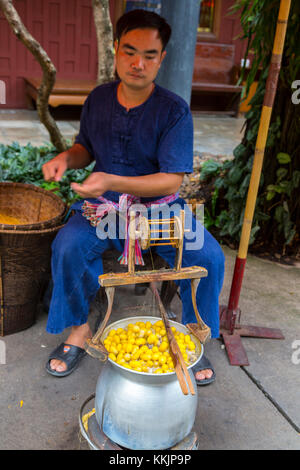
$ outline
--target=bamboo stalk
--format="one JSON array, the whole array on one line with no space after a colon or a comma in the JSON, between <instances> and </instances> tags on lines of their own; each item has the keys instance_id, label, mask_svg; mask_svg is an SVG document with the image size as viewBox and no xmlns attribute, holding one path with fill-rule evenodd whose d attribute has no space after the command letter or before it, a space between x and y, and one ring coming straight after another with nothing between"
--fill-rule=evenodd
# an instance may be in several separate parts
<instances>
[{"instance_id":1,"label":"bamboo stalk","mask_svg":"<svg viewBox=\"0 0 300 470\"><path fill-rule=\"evenodd\" d=\"M254 159L251 175L246 204L243 224L238 253L238 258L245 259L247 255L252 225L261 173L271 117L277 86L280 69L289 13L290 12L291 0L281 0L273 48L271 62L266 85L266 89L256 144Z\"/></svg>"},{"instance_id":2,"label":"bamboo stalk","mask_svg":"<svg viewBox=\"0 0 300 470\"><path fill-rule=\"evenodd\" d=\"M269 69L264 100L261 115L255 150L254 159L248 191L243 223L238 252L236 258L228 303L225 320L223 319L224 328L232 334L234 333L236 319L239 311L238 307L245 267L254 213L261 174L265 149L273 106L277 87L278 78L280 70L283 50L291 1L292 0L281 0L279 11L270 67Z\"/></svg>"}]
</instances>

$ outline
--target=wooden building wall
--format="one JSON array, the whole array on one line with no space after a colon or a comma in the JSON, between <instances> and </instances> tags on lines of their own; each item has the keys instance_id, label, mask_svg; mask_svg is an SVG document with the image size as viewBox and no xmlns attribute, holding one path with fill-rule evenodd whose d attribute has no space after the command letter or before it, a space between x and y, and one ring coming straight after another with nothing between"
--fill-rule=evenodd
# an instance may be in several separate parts
<instances>
[{"instance_id":1,"label":"wooden building wall","mask_svg":"<svg viewBox=\"0 0 300 470\"><path fill-rule=\"evenodd\" d=\"M92 0L14 0L14 4L20 16L28 30L41 44L53 62L57 70L57 78L95 79L97 74L97 51L95 30L92 11ZM26 108L24 76L41 76L41 69L35 58L15 36L11 30L2 12L0 10L0 80L5 81L6 91L6 104L0 104L2 108ZM221 13L218 27L217 36L214 40L220 43L229 44L235 43L235 58L236 64L240 64L240 60L244 52L244 44L234 39L237 35L240 27L238 18L227 15L228 8L232 5L233 0L216 0L221 2ZM111 6L111 18L114 23L120 9L120 0L110 0ZM203 41L203 37L198 39Z\"/></svg>"},{"instance_id":2,"label":"wooden building wall","mask_svg":"<svg viewBox=\"0 0 300 470\"><path fill-rule=\"evenodd\" d=\"M57 75L61 78L68 78L72 77L90 79L96 78L97 72L97 54L95 30L92 12L92 0L15 0L14 4L22 20L29 31L41 44L53 62L57 70ZM15 36L2 12L0 12L0 79L6 83L6 104L1 107L16 108L26 108L24 81L23 76L38 76L42 74L40 66L36 60L26 48Z\"/></svg>"},{"instance_id":3,"label":"wooden building wall","mask_svg":"<svg viewBox=\"0 0 300 470\"><path fill-rule=\"evenodd\" d=\"M213 42L221 44L233 44L235 47L235 64L239 67L242 57L243 59L246 48L246 43L237 38L241 32L242 32L239 15L235 14L229 14L230 8L235 2L235 0L215 0L216 17L216 24L214 34L198 34L197 42L203 43L206 42Z\"/></svg>"}]
</instances>

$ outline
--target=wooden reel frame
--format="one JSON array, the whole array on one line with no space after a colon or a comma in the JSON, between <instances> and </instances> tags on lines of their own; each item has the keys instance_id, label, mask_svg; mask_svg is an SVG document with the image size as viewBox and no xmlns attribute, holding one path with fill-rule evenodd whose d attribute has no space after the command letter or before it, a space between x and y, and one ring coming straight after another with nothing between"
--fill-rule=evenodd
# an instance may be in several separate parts
<instances>
[{"instance_id":1,"label":"wooden reel frame","mask_svg":"<svg viewBox=\"0 0 300 470\"><path fill-rule=\"evenodd\" d=\"M128 270L132 275L135 271L135 246L136 240L138 240L143 250L156 246L161 246L170 245L176 248L176 256L174 269L178 271L181 269L183 247L184 235L184 211L180 210L180 216L175 216L170 219L152 219L148 220L145 216L140 216L138 220L138 229L136 229L136 222L135 213L130 213L129 224L129 243L128 266ZM154 225L168 225L169 228L153 229ZM150 236L154 233L155 235L160 234L169 234L169 237L162 236L164 237Z\"/></svg>"}]
</instances>

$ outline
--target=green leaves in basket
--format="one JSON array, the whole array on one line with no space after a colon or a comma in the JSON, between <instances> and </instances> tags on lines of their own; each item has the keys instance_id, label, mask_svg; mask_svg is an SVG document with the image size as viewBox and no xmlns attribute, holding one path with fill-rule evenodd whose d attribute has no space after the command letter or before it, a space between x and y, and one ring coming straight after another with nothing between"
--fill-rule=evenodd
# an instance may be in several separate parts
<instances>
[{"instance_id":1,"label":"green leaves in basket","mask_svg":"<svg viewBox=\"0 0 300 470\"><path fill-rule=\"evenodd\" d=\"M91 163L87 168L78 170L67 170L67 171L60 182L46 182L43 177L42 169L42 165L57 155L57 151L53 145L49 144L34 148L30 142L25 146L21 146L18 142L14 142L10 145L6 145L0 144L0 181L7 181L33 184L53 192L63 199L67 204L71 204L76 200L80 198L70 187L70 182L76 182L80 183L87 178L93 169L94 163Z\"/></svg>"}]
</instances>

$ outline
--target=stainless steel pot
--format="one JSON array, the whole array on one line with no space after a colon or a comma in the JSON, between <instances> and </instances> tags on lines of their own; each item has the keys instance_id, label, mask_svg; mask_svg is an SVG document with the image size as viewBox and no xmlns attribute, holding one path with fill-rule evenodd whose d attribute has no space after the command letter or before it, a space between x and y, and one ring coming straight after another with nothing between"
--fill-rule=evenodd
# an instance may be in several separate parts
<instances>
[{"instance_id":1,"label":"stainless steel pot","mask_svg":"<svg viewBox=\"0 0 300 470\"><path fill-rule=\"evenodd\" d=\"M96 419L103 432L113 441L125 448L136 450L147 450L166 449L174 445L186 437L190 432L194 424L198 402L196 381L190 369L198 362L203 354L203 345L181 324L170 320L171 326L175 326L178 331L190 334L196 345L197 360L192 364L188 368L192 382L196 391L195 395L183 395L177 377L175 373L153 374L134 371L123 367L109 359L103 367L97 383L95 398ZM160 319L157 317L140 316L123 319L108 326L104 332L102 339L106 337L111 329L124 328L130 323L141 321L153 323Z\"/></svg>"}]
</instances>

